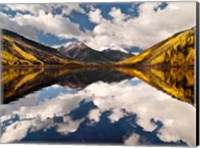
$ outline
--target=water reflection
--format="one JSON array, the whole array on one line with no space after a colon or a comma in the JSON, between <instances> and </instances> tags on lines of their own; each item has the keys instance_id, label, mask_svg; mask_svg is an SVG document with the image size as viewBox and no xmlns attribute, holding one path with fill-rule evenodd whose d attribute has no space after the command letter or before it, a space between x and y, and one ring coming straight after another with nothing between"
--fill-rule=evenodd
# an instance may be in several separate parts
<instances>
[{"instance_id":1,"label":"water reflection","mask_svg":"<svg viewBox=\"0 0 200 148\"><path fill-rule=\"evenodd\" d=\"M63 86L67 86L74 89L80 90L84 88L88 85L98 81L102 81L110 83L113 82L118 82L124 79L129 79L132 77L137 77L160 90L161 90L178 99L189 103L194 105L194 69L176 68L165 69L165 70L153 68L139 69L126 69L124 68L115 70L101 69L59 69L55 70L51 69L30 69L28 68L20 69L14 68L16 69L3 69L3 86L4 98L3 102L8 103L17 99L18 98L47 86L57 83Z\"/></svg>"},{"instance_id":2,"label":"water reflection","mask_svg":"<svg viewBox=\"0 0 200 148\"><path fill-rule=\"evenodd\" d=\"M139 78L152 86L167 93L172 96L180 100L191 104L194 105L194 69L192 68L172 68L164 69L164 70L160 68L144 68L130 69L126 69L122 68L124 69L118 69L123 72Z\"/></svg>"},{"instance_id":3,"label":"water reflection","mask_svg":"<svg viewBox=\"0 0 200 148\"><path fill-rule=\"evenodd\" d=\"M38 90L42 88L56 83L61 85L71 87L69 88L80 89L78 90L85 88L86 86L90 84L101 80L102 81L111 83L112 82L116 82L133 77L131 76L112 69L109 70L107 69L57 69L31 68L11 68L9 69L4 69L3 72L3 103L8 103L34 91Z\"/></svg>"},{"instance_id":4,"label":"water reflection","mask_svg":"<svg viewBox=\"0 0 200 148\"><path fill-rule=\"evenodd\" d=\"M1 113L2 131L1 142L54 142L93 143L104 143L115 144L138 145L195 145L195 114L196 108L190 104L180 101L167 94L157 90L154 83L151 86L143 81L152 82L145 74L141 75L138 69L132 76L133 70L124 69L114 70L100 70L98 71L94 70L77 71L69 72L63 72L58 76L49 76L47 80L39 80L44 81L51 82L39 89L34 89L33 93L24 93L23 97L14 102L7 104L1 105ZM25 82L31 84L30 80ZM128 74L119 72L120 70ZM139 79L133 76L137 76L141 78ZM36 82L40 83L38 78ZM155 81L162 83L162 81Z\"/></svg>"}]
</instances>

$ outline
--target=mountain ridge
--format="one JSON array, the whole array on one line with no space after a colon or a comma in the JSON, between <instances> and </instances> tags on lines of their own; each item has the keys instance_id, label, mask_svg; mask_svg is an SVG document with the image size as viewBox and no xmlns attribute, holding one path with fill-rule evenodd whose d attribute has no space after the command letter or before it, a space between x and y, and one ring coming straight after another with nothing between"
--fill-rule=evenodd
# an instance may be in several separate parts
<instances>
[{"instance_id":1,"label":"mountain ridge","mask_svg":"<svg viewBox=\"0 0 200 148\"><path fill-rule=\"evenodd\" d=\"M14 32L5 29L1 29L2 35L2 62L4 65L15 66L30 65L28 66L35 65L60 65L73 64L77 64L79 63L70 58L58 52L57 50L34 41L27 38Z\"/></svg>"},{"instance_id":2,"label":"mountain ridge","mask_svg":"<svg viewBox=\"0 0 200 148\"><path fill-rule=\"evenodd\" d=\"M194 65L194 56L195 52L194 47L194 39L196 27L192 27L192 28L176 33L170 37L160 42L145 50L141 53L137 55L133 55L130 53L126 53L121 51L115 50L109 48L102 51L98 51L91 48L85 44L80 42L71 44L66 47L62 46L63 47L57 49L43 45L39 43L22 36L17 33L4 29L2 29L2 48L3 46L2 55L2 62L4 65L15 66L20 66L27 65L31 66L36 65L68 65L72 64L99 65L110 65L117 66L132 65L153 66L162 65L175 67L184 66L190 66Z\"/></svg>"},{"instance_id":3,"label":"mountain ridge","mask_svg":"<svg viewBox=\"0 0 200 148\"><path fill-rule=\"evenodd\" d=\"M192 27L192 28L179 32L168 38L154 45L138 55L135 56L124 60L117 63L119 65L129 65L140 64L149 66L156 65L167 65L171 66L194 65L194 45L195 27Z\"/></svg>"},{"instance_id":4,"label":"mountain ridge","mask_svg":"<svg viewBox=\"0 0 200 148\"><path fill-rule=\"evenodd\" d=\"M67 46L61 46L59 49L58 47L58 51L65 55L70 57L78 61L84 62L87 63L93 63L104 64L108 64L112 63L117 62L126 58L133 56L133 54L129 53L127 53L120 51L109 49L104 50L102 51L98 51L94 49L90 48L90 47L83 43L74 43Z\"/></svg>"}]
</instances>

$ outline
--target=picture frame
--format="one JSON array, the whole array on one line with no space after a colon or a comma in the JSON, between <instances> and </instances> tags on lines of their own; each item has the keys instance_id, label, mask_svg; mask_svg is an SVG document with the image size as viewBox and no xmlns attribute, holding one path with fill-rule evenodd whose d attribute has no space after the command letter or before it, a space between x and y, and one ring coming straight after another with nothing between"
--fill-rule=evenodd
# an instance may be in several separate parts
<instances>
[{"instance_id":1,"label":"picture frame","mask_svg":"<svg viewBox=\"0 0 200 148\"><path fill-rule=\"evenodd\" d=\"M129 2L121 1L117 2L92 2L36 3L19 3L13 4L4 2L0 4L1 34L1 97L1 143L31 143L35 144L46 143L60 144L113 145L152 146L199 146L199 3L194 1L133 1Z\"/></svg>"}]
</instances>

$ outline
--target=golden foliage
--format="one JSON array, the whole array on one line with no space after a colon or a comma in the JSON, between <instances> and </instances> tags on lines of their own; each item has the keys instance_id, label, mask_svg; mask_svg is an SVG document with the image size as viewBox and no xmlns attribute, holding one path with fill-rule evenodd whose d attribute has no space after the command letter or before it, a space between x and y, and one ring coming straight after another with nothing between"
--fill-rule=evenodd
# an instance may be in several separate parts
<instances>
[{"instance_id":1,"label":"golden foliage","mask_svg":"<svg viewBox=\"0 0 200 148\"><path fill-rule=\"evenodd\" d=\"M64 59L57 57L57 56L50 53L44 51L40 49L35 48L35 47L30 45L23 41L13 37L7 35L3 35L2 54L2 62L4 65L15 66L30 65L28 66L35 65L41 65L50 64L54 65L59 64L63 65L71 63L71 62L74 63L74 61L70 61L70 62Z\"/></svg>"},{"instance_id":2,"label":"golden foliage","mask_svg":"<svg viewBox=\"0 0 200 148\"><path fill-rule=\"evenodd\" d=\"M140 54L128 59L122 61L116 64L123 65L135 64L152 65L156 65L163 64L173 66L192 65L194 65L194 57L195 53L194 48L194 44L195 28L191 28L191 29L178 33L171 37L157 44L146 50Z\"/></svg>"}]
</instances>

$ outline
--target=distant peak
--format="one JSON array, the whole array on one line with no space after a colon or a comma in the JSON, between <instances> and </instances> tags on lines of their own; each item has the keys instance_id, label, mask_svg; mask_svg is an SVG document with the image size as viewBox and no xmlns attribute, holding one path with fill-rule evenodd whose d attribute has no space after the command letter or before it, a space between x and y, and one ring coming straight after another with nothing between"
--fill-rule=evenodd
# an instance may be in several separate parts
<instances>
[{"instance_id":1,"label":"distant peak","mask_svg":"<svg viewBox=\"0 0 200 148\"><path fill-rule=\"evenodd\" d=\"M89 47L82 42L75 42L71 44L67 44L69 45L64 47L66 48L76 48L83 49Z\"/></svg>"},{"instance_id":2,"label":"distant peak","mask_svg":"<svg viewBox=\"0 0 200 148\"><path fill-rule=\"evenodd\" d=\"M85 43L81 42L80 42L76 44L80 47L88 47Z\"/></svg>"},{"instance_id":3,"label":"distant peak","mask_svg":"<svg viewBox=\"0 0 200 148\"><path fill-rule=\"evenodd\" d=\"M53 46L59 50L63 50L68 51L74 49L81 50L86 48L90 48L84 43L82 42L68 42L65 44Z\"/></svg>"}]
</instances>

